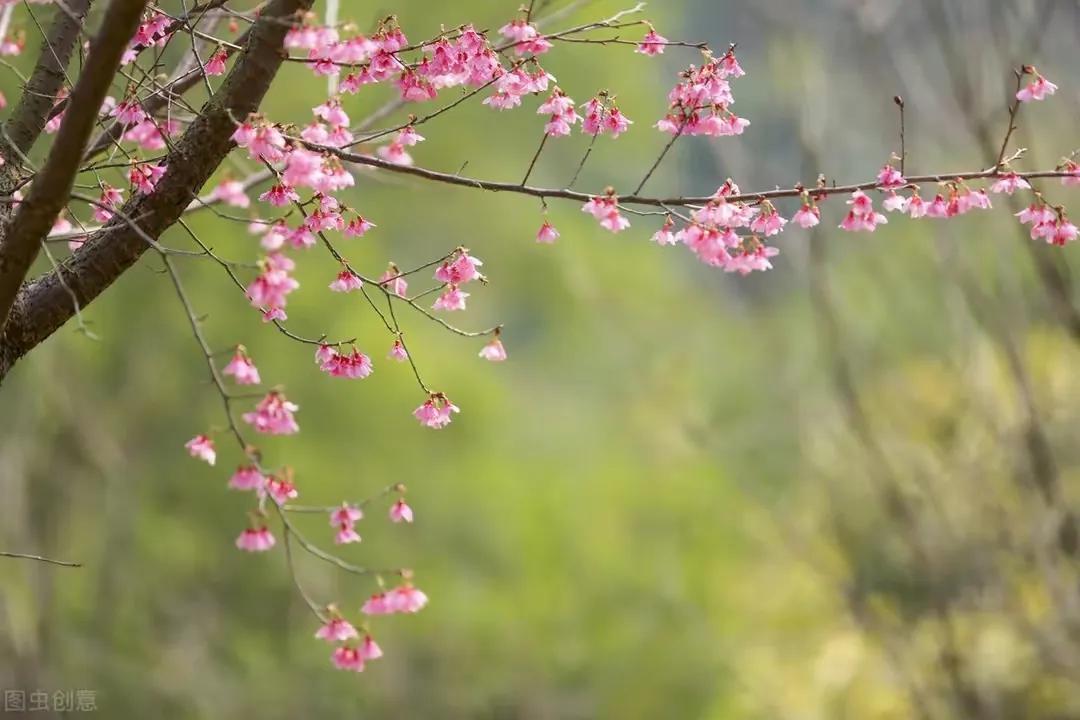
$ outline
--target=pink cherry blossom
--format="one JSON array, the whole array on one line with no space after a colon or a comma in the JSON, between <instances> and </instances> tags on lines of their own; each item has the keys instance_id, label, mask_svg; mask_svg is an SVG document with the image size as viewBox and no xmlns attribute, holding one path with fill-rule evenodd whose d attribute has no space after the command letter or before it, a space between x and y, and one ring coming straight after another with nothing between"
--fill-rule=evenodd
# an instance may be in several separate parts
<instances>
[{"instance_id":1,"label":"pink cherry blossom","mask_svg":"<svg viewBox=\"0 0 1080 720\"><path fill-rule=\"evenodd\" d=\"M345 645L335 648L332 654L332 661L335 667L342 670L357 672L362 672L364 669L364 659L360 651L356 648Z\"/></svg>"},{"instance_id":2,"label":"pink cherry blossom","mask_svg":"<svg viewBox=\"0 0 1080 720\"><path fill-rule=\"evenodd\" d=\"M804 229L808 229L817 226L820 222L820 211L817 206L804 203L800 209L792 218L792 221Z\"/></svg>"},{"instance_id":3,"label":"pink cherry blossom","mask_svg":"<svg viewBox=\"0 0 1080 720\"><path fill-rule=\"evenodd\" d=\"M363 513L361 509L355 505L343 502L341 506L336 508L330 512L329 517L330 525L335 527L344 524L353 524L363 518Z\"/></svg>"},{"instance_id":4,"label":"pink cherry blossom","mask_svg":"<svg viewBox=\"0 0 1080 720\"><path fill-rule=\"evenodd\" d=\"M212 190L210 197L231 206L241 208L249 208L251 200L246 193L243 183L237 180L229 179L222 182Z\"/></svg>"},{"instance_id":5,"label":"pink cherry blossom","mask_svg":"<svg viewBox=\"0 0 1080 720\"><path fill-rule=\"evenodd\" d=\"M371 636L367 635L362 642L360 648L360 655L367 661L378 659L383 656L383 652L379 646Z\"/></svg>"},{"instance_id":6,"label":"pink cherry blossom","mask_svg":"<svg viewBox=\"0 0 1080 720\"><path fill-rule=\"evenodd\" d=\"M256 367L246 353L243 347L238 347L234 355L228 364L222 370L223 374L233 376L237 384L242 385L253 385L261 383L260 376Z\"/></svg>"},{"instance_id":7,"label":"pink cherry blossom","mask_svg":"<svg viewBox=\"0 0 1080 720\"><path fill-rule=\"evenodd\" d=\"M344 269L338 275L334 281L329 284L329 289L334 292L345 293L361 289L363 285L361 278L348 269Z\"/></svg>"},{"instance_id":8,"label":"pink cherry blossom","mask_svg":"<svg viewBox=\"0 0 1080 720\"><path fill-rule=\"evenodd\" d=\"M991 185L990 191L994 193L1003 193L1011 195L1018 190L1032 188L1026 180L1015 173L1009 173L1002 176Z\"/></svg>"},{"instance_id":9,"label":"pink cherry blossom","mask_svg":"<svg viewBox=\"0 0 1080 720\"><path fill-rule=\"evenodd\" d=\"M650 237L651 241L656 243L661 246L670 246L678 243L678 239L672 231L674 226L674 222L670 215L665 220L664 225L655 233Z\"/></svg>"},{"instance_id":10,"label":"pink cherry blossom","mask_svg":"<svg viewBox=\"0 0 1080 720\"><path fill-rule=\"evenodd\" d=\"M316 631L315 636L318 639L322 639L332 643L345 641L359 637L359 634L354 626L342 617L332 617Z\"/></svg>"},{"instance_id":11,"label":"pink cherry blossom","mask_svg":"<svg viewBox=\"0 0 1080 720\"><path fill-rule=\"evenodd\" d=\"M649 56L653 56L663 54L668 39L658 34L654 29L650 28L639 45L635 48L635 52Z\"/></svg>"},{"instance_id":12,"label":"pink cherry blossom","mask_svg":"<svg viewBox=\"0 0 1080 720\"><path fill-rule=\"evenodd\" d=\"M357 532L351 523L341 523L338 527L334 537L334 542L339 545L357 543L362 541L361 537Z\"/></svg>"},{"instance_id":13,"label":"pink cherry blossom","mask_svg":"<svg viewBox=\"0 0 1080 720\"><path fill-rule=\"evenodd\" d=\"M226 63L228 56L224 49L220 49L212 55L207 62L204 68L206 75L211 76L219 76L225 74Z\"/></svg>"},{"instance_id":14,"label":"pink cherry blossom","mask_svg":"<svg viewBox=\"0 0 1080 720\"><path fill-rule=\"evenodd\" d=\"M461 285L476 280L482 280L483 276L477 269L484 264L478 259L470 255L467 250L462 248L456 252L454 257L441 263L435 272L434 278L440 282L456 285Z\"/></svg>"},{"instance_id":15,"label":"pink cherry blossom","mask_svg":"<svg viewBox=\"0 0 1080 720\"><path fill-rule=\"evenodd\" d=\"M392 262L387 270L380 276L379 282L390 292L400 297L407 297L408 284L406 279Z\"/></svg>"},{"instance_id":16,"label":"pink cherry blossom","mask_svg":"<svg viewBox=\"0 0 1080 720\"><path fill-rule=\"evenodd\" d=\"M1036 71L1034 79L1016 93L1016 99L1021 102L1025 102L1040 101L1055 93L1057 86L1048 80Z\"/></svg>"},{"instance_id":17,"label":"pink cherry blossom","mask_svg":"<svg viewBox=\"0 0 1080 720\"><path fill-rule=\"evenodd\" d=\"M397 361L402 362L408 359L408 355L403 343L400 339L395 339L395 340L388 354L388 357Z\"/></svg>"},{"instance_id":18,"label":"pink cherry blossom","mask_svg":"<svg viewBox=\"0 0 1080 720\"><path fill-rule=\"evenodd\" d=\"M536 235L536 242L542 244L553 244L560 235L557 229L545 220Z\"/></svg>"},{"instance_id":19,"label":"pink cherry blossom","mask_svg":"<svg viewBox=\"0 0 1080 720\"><path fill-rule=\"evenodd\" d=\"M479 357L494 362L501 362L507 360L507 354L503 345L497 336L484 346L479 353Z\"/></svg>"},{"instance_id":20,"label":"pink cherry blossom","mask_svg":"<svg viewBox=\"0 0 1080 720\"><path fill-rule=\"evenodd\" d=\"M451 311L464 311L466 308L466 300L471 294L461 290L455 285L451 285L441 294L440 294L432 305L432 309L436 310Z\"/></svg>"},{"instance_id":21,"label":"pink cherry blossom","mask_svg":"<svg viewBox=\"0 0 1080 720\"><path fill-rule=\"evenodd\" d=\"M450 424L453 413L459 413L460 409L452 403L442 393L434 393L423 404L414 410L413 415L422 425L434 429L440 429Z\"/></svg>"},{"instance_id":22,"label":"pink cherry blossom","mask_svg":"<svg viewBox=\"0 0 1080 720\"><path fill-rule=\"evenodd\" d=\"M264 525L257 528L249 528L244 530L236 540L236 544L237 548L249 552L262 552L270 550L275 545L276 541L269 529Z\"/></svg>"},{"instance_id":23,"label":"pink cherry blossom","mask_svg":"<svg viewBox=\"0 0 1080 720\"><path fill-rule=\"evenodd\" d=\"M287 400L283 394L277 391L271 391L257 405L255 411L242 414L243 420L252 425L255 430L262 433L279 435L292 434L298 432L299 428L292 414L299 409L297 405Z\"/></svg>"},{"instance_id":24,"label":"pink cherry blossom","mask_svg":"<svg viewBox=\"0 0 1080 720\"><path fill-rule=\"evenodd\" d=\"M278 505L284 505L290 500L296 499L299 495L298 491L289 473L281 476L273 476L266 479L264 489L266 494Z\"/></svg>"},{"instance_id":25,"label":"pink cherry blossom","mask_svg":"<svg viewBox=\"0 0 1080 720\"><path fill-rule=\"evenodd\" d=\"M191 456L200 459L212 466L216 463L216 451L212 439L205 435L197 435L186 443L185 446Z\"/></svg>"},{"instance_id":26,"label":"pink cherry blossom","mask_svg":"<svg viewBox=\"0 0 1080 720\"><path fill-rule=\"evenodd\" d=\"M255 490L260 491L264 489L266 482L266 477L253 465L238 467L231 477L227 485L231 489L243 491Z\"/></svg>"},{"instance_id":27,"label":"pink cherry blossom","mask_svg":"<svg viewBox=\"0 0 1080 720\"><path fill-rule=\"evenodd\" d=\"M840 228L850 232L858 232L862 231L873 232L878 225L887 223L887 218L882 214L874 211L871 198L860 190L855 190L848 203L851 209L840 225Z\"/></svg>"},{"instance_id":28,"label":"pink cherry blossom","mask_svg":"<svg viewBox=\"0 0 1080 720\"><path fill-rule=\"evenodd\" d=\"M346 237L363 237L368 231L377 226L359 215L348 222L343 232Z\"/></svg>"},{"instance_id":29,"label":"pink cherry blossom","mask_svg":"<svg viewBox=\"0 0 1080 720\"><path fill-rule=\"evenodd\" d=\"M165 174L166 169L164 165L158 165L138 164L131 167L129 174L129 179L133 186L139 191L145 194L149 194L153 191L161 177Z\"/></svg>"},{"instance_id":30,"label":"pink cherry blossom","mask_svg":"<svg viewBox=\"0 0 1080 720\"><path fill-rule=\"evenodd\" d=\"M887 164L882 167L877 177L877 182L880 188L888 190L893 190L904 186L907 182L903 175L890 164Z\"/></svg>"},{"instance_id":31,"label":"pink cherry blossom","mask_svg":"<svg viewBox=\"0 0 1080 720\"><path fill-rule=\"evenodd\" d=\"M389 513L390 520L395 523L412 523L414 518L413 510L403 499L399 498L390 508Z\"/></svg>"}]
</instances>

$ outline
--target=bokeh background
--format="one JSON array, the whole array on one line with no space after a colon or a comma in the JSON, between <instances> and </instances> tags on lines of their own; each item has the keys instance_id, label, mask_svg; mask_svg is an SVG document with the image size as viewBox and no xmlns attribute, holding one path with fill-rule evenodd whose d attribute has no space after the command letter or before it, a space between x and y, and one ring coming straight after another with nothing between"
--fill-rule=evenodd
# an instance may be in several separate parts
<instances>
[{"instance_id":1,"label":"bokeh background","mask_svg":"<svg viewBox=\"0 0 1080 720\"><path fill-rule=\"evenodd\" d=\"M232 548L250 500L224 488L239 455L223 434L216 469L186 457L183 441L222 422L219 401L161 263L149 256L85 313L96 342L69 325L17 366L0 391L0 548L82 561L80 570L12 560L0 562L0 687L95 690L100 715L112 718L1063 718L1080 716L1080 580L1073 514L1080 484L1080 302L1069 280L1077 252L1031 245L1003 196L994 210L944 222L895 220L872 236L842 234L836 205L819 232L785 231L774 271L740 279L700 265L686 250L649 244L655 217L612 237L572 204L551 203L547 216L563 234L554 248L532 242L543 210L537 201L364 173L349 200L380 226L346 252L368 272L417 265L463 244L484 260L491 284L475 291L462 324L476 328L502 321L510 361L496 366L476 358L481 342L454 337L418 315L402 317L428 384L447 391L464 412L442 433L420 428L409 413L422 400L407 369L382 359L390 341L361 302L321 291L337 269L317 250L300 259L301 289L289 299L290 326L311 335L359 336L377 371L365 382L332 379L316 371L310 352L263 325L216 265L200 260L177 260L213 347L245 343L269 385L282 383L299 406L300 435L263 442L268 459L294 466L303 501L323 504L369 496L390 482L406 482L416 525L392 526L376 504L358 527L365 541L341 553L358 564L411 567L432 603L418 615L379 619L372 629L387 654L359 676L335 671L279 552L249 556ZM1079 8L1068 0L687 0L652 3L644 13L668 38L737 44L748 76L735 83L738 112L754 123L743 138L681 140L648 187L659 193L708 194L730 175L746 189L813 181L819 171L843 181L868 178L898 148L895 94L906 99L908 172L975 170L994 163L1017 65L1030 62L1062 87L1052 101L1023 108L1016 144L1029 149L1018 167L1049 168L1077 147ZM636 125L620 140L600 139L578 186L624 188L643 174L667 139L653 129L678 70L698 58L686 48L647 59L626 46L560 45L543 63L578 102L607 87ZM424 126L419 165L517 181L535 150L543 122L530 108L500 115L474 101ZM394 11L412 39L467 21L495 29L517 10L511 0L345 2L361 26ZM300 554L296 570L310 593L353 616L374 585ZM301 67L287 67L265 106L270 118L305 122L326 91ZM537 184L564 185L588 143L578 135L549 144L532 177ZM257 249L243 228L200 214L192 227L226 257L251 258ZM609 16L632 2L578 2L548 26L555 29ZM387 97L376 89L345 100L354 120L377 108ZM325 517L300 519L307 535L329 545ZM12 99L19 81L7 73L2 89ZM1064 202L1064 189L1047 182L1047 196ZM191 243L177 230L166 239L177 248Z\"/></svg>"}]
</instances>

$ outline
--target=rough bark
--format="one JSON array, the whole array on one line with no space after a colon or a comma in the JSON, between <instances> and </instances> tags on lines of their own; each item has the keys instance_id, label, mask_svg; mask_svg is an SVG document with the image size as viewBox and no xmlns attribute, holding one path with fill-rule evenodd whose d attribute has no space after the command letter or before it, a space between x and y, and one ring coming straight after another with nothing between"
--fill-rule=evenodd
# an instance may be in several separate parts
<instances>
[{"instance_id":1,"label":"rough bark","mask_svg":"<svg viewBox=\"0 0 1080 720\"><path fill-rule=\"evenodd\" d=\"M152 194L134 196L122 209L123 216L134 219L143 234L133 229L119 215L97 233L62 267L25 284L18 295L9 324L0 344L0 380L4 377L16 361L58 329L74 314L71 292L82 307L90 303L138 260L148 246L145 236L156 239L175 222L234 145L230 138L238 121L257 109L283 61L283 41L293 15L309 9L314 0L272 0L262 11L251 31L246 47L220 90L208 101L165 160L168 168Z\"/></svg>"},{"instance_id":2,"label":"rough bark","mask_svg":"<svg viewBox=\"0 0 1080 720\"><path fill-rule=\"evenodd\" d=\"M65 205L78 172L81 156L88 142L100 108L119 66L122 55L137 27L148 0L112 0L103 19L101 28L94 40L85 66L71 94L71 106L66 113L44 166L35 178L28 195L6 227L0 250L0 332L5 328L12 305L20 288L40 250L40 241L47 234L59 212Z\"/></svg>"}]
</instances>

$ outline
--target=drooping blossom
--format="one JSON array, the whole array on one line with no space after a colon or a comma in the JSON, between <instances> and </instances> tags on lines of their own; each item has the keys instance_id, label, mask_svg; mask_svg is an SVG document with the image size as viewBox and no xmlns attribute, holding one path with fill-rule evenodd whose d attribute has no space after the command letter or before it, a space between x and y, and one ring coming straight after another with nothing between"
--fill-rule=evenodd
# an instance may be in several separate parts
<instances>
[{"instance_id":1,"label":"drooping blossom","mask_svg":"<svg viewBox=\"0 0 1080 720\"><path fill-rule=\"evenodd\" d=\"M359 637L359 633L353 625L340 616L336 616L329 619L317 630L314 636L318 639L325 640L332 643L344 641Z\"/></svg>"},{"instance_id":2,"label":"drooping blossom","mask_svg":"<svg viewBox=\"0 0 1080 720\"><path fill-rule=\"evenodd\" d=\"M397 523L405 522L406 523L412 523L414 519L413 509L401 498L400 498L392 504L389 511L389 517L392 522Z\"/></svg>"},{"instance_id":3,"label":"drooping blossom","mask_svg":"<svg viewBox=\"0 0 1080 720\"><path fill-rule=\"evenodd\" d=\"M545 220L536 235L536 242L542 244L553 244L560 235L557 229Z\"/></svg>"},{"instance_id":4,"label":"drooping blossom","mask_svg":"<svg viewBox=\"0 0 1080 720\"><path fill-rule=\"evenodd\" d=\"M395 264L391 263L388 268L380 277L379 281L388 291L400 297L406 297L408 286L407 280Z\"/></svg>"},{"instance_id":5,"label":"drooping blossom","mask_svg":"<svg viewBox=\"0 0 1080 720\"><path fill-rule=\"evenodd\" d=\"M252 385L259 384L261 380L258 370L247 354L243 346L239 346L229 363L222 370L223 374L233 376L237 384L242 385Z\"/></svg>"},{"instance_id":6,"label":"drooping blossom","mask_svg":"<svg viewBox=\"0 0 1080 720\"><path fill-rule=\"evenodd\" d=\"M471 294L463 291L455 285L451 284L445 291L438 296L432 305L432 309L436 310L451 311L464 311L466 308L466 300Z\"/></svg>"},{"instance_id":7,"label":"drooping blossom","mask_svg":"<svg viewBox=\"0 0 1080 720\"><path fill-rule=\"evenodd\" d=\"M619 213L618 202L613 190L609 190L607 196L598 196L592 198L582 206L582 211L590 214L599 221L600 225L611 232L617 233L629 227L631 223Z\"/></svg>"},{"instance_id":8,"label":"drooping blossom","mask_svg":"<svg viewBox=\"0 0 1080 720\"><path fill-rule=\"evenodd\" d=\"M226 62L228 57L227 53L224 49L220 49L207 60L204 69L207 76L219 76L225 74Z\"/></svg>"},{"instance_id":9,"label":"drooping blossom","mask_svg":"<svg viewBox=\"0 0 1080 720\"><path fill-rule=\"evenodd\" d=\"M878 225L888 223L887 218L882 214L874 211L871 198L859 189L852 193L851 199L847 203L852 207L839 227L850 232L857 232L862 231L873 232Z\"/></svg>"},{"instance_id":10,"label":"drooping blossom","mask_svg":"<svg viewBox=\"0 0 1080 720\"><path fill-rule=\"evenodd\" d=\"M995 181L991 186L990 191L998 194L1002 193L1011 195L1018 190L1032 189L1030 185L1026 180L1015 173L1007 173Z\"/></svg>"},{"instance_id":11,"label":"drooping blossom","mask_svg":"<svg viewBox=\"0 0 1080 720\"><path fill-rule=\"evenodd\" d=\"M507 360L507 354L501 341L497 336L488 343L482 347L478 354L482 358L492 362L501 362Z\"/></svg>"},{"instance_id":12,"label":"drooping blossom","mask_svg":"<svg viewBox=\"0 0 1080 720\"><path fill-rule=\"evenodd\" d=\"M651 236L651 241L656 243L661 246L669 246L677 244L678 240L673 230L674 226L674 222L671 216L667 216L663 225L658 231Z\"/></svg>"},{"instance_id":13,"label":"drooping blossom","mask_svg":"<svg viewBox=\"0 0 1080 720\"><path fill-rule=\"evenodd\" d=\"M365 354L354 348L350 353L345 354L330 346L321 345L316 352L316 361L322 371L333 377L337 377L353 379L362 379L368 377L373 371L373 365L371 359Z\"/></svg>"},{"instance_id":14,"label":"drooping blossom","mask_svg":"<svg viewBox=\"0 0 1080 720\"><path fill-rule=\"evenodd\" d=\"M882 189L889 190L894 190L904 186L908 182L901 173L890 164L885 164L879 172L877 179L878 186Z\"/></svg>"},{"instance_id":15,"label":"drooping blossom","mask_svg":"<svg viewBox=\"0 0 1080 720\"><path fill-rule=\"evenodd\" d=\"M440 429L450 424L453 413L459 413L460 409L455 405L442 393L433 393L423 404L414 410L413 415L422 425L434 429Z\"/></svg>"},{"instance_id":16,"label":"drooping blossom","mask_svg":"<svg viewBox=\"0 0 1080 720\"><path fill-rule=\"evenodd\" d=\"M1016 93L1016 99L1021 102L1025 102L1040 101L1055 93L1057 86L1032 69L1034 77L1031 81Z\"/></svg>"},{"instance_id":17,"label":"drooping blossom","mask_svg":"<svg viewBox=\"0 0 1080 720\"><path fill-rule=\"evenodd\" d=\"M251 200L246 193L243 182L233 179L227 179L218 184L210 193L210 198L231 206L241 208L249 208Z\"/></svg>"},{"instance_id":18,"label":"drooping blossom","mask_svg":"<svg viewBox=\"0 0 1080 720\"><path fill-rule=\"evenodd\" d=\"M658 34L651 26L649 30L646 34L639 45L635 49L636 53L652 56L663 54L668 39Z\"/></svg>"},{"instance_id":19,"label":"drooping blossom","mask_svg":"<svg viewBox=\"0 0 1080 720\"><path fill-rule=\"evenodd\" d=\"M459 248L452 258L441 263L435 271L434 278L440 282L455 285L461 285L476 280L483 280L484 276L479 272L478 268L483 265L482 261L470 255L467 249Z\"/></svg>"},{"instance_id":20,"label":"drooping blossom","mask_svg":"<svg viewBox=\"0 0 1080 720\"><path fill-rule=\"evenodd\" d=\"M357 672L362 672L364 669L365 661L359 649L348 645L344 645L335 648L332 654L332 661L335 667L342 670Z\"/></svg>"},{"instance_id":21,"label":"drooping blossom","mask_svg":"<svg viewBox=\"0 0 1080 720\"><path fill-rule=\"evenodd\" d=\"M368 615L381 615L399 613L415 613L427 605L428 599L424 593L411 584L407 583L398 587L385 592L374 593L361 608L361 612Z\"/></svg>"},{"instance_id":22,"label":"drooping blossom","mask_svg":"<svg viewBox=\"0 0 1080 720\"><path fill-rule=\"evenodd\" d=\"M231 489L242 491L263 491L267 478L260 472L258 468L252 465L246 466L239 466L230 478L227 486Z\"/></svg>"},{"instance_id":23,"label":"drooping blossom","mask_svg":"<svg viewBox=\"0 0 1080 720\"><path fill-rule=\"evenodd\" d=\"M400 339L395 339L393 344L388 354L388 357L397 361L402 362L408 359L408 354L404 345Z\"/></svg>"},{"instance_id":24,"label":"drooping blossom","mask_svg":"<svg viewBox=\"0 0 1080 720\"><path fill-rule=\"evenodd\" d=\"M237 537L236 542L237 548L249 552L262 552L270 550L275 545L276 541L274 537L266 525L262 525L255 528L247 528Z\"/></svg>"},{"instance_id":25,"label":"drooping blossom","mask_svg":"<svg viewBox=\"0 0 1080 720\"><path fill-rule=\"evenodd\" d=\"M277 391L270 391L257 405L253 412L244 413L242 417L244 421L252 425L255 430L262 433L278 435L293 434L300 431L293 414L299 409L297 405L287 400L283 394Z\"/></svg>"},{"instance_id":26,"label":"drooping blossom","mask_svg":"<svg viewBox=\"0 0 1080 720\"><path fill-rule=\"evenodd\" d=\"M361 289L363 285L361 278L353 272L346 268L339 273L334 281L329 284L329 289L335 292L346 293Z\"/></svg>"},{"instance_id":27,"label":"drooping blossom","mask_svg":"<svg viewBox=\"0 0 1080 720\"><path fill-rule=\"evenodd\" d=\"M817 226L820 222L820 211L816 204L812 204L804 203L792 218L792 222L804 229L808 229Z\"/></svg>"},{"instance_id":28,"label":"drooping blossom","mask_svg":"<svg viewBox=\"0 0 1080 720\"><path fill-rule=\"evenodd\" d=\"M212 439L205 435L200 434L188 441L185 446L191 456L200 459L212 466L216 463L216 451Z\"/></svg>"}]
</instances>

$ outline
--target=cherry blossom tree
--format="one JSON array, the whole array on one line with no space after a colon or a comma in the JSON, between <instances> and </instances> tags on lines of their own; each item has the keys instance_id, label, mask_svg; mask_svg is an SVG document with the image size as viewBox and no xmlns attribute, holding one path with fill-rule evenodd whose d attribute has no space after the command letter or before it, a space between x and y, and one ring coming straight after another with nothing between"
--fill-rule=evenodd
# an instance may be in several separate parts
<instances>
[{"instance_id":1,"label":"cherry blossom tree","mask_svg":"<svg viewBox=\"0 0 1080 720\"><path fill-rule=\"evenodd\" d=\"M733 44L722 48L665 37L645 19L643 4L579 25L560 27L563 15L534 0L511 13L497 30L461 24L419 41L406 35L407 19L389 16L368 29L340 17L339 0L269 0L263 3L217 0L168 7L141 0L112 0L92 9L90 0L38 1L52 13L35 66L4 122L0 146L0 334L0 380L23 357L69 321L83 327L81 312L147 253L158 260L188 318L192 334L222 405L222 429L196 428L184 447L193 458L215 466L220 455L238 463L227 488L252 496L248 522L238 524L237 549L254 553L282 549L291 573L294 549L373 581L373 591L356 612L308 593L294 571L295 586L314 616L315 636L333 645L331 660L338 669L357 671L383 654L371 633L375 616L420 611L428 601L407 569L359 567L304 535L290 519L299 514L323 514L328 520L327 542L342 546L360 541L357 525L365 513L378 512L395 524L415 521L402 484L392 483L370 496L302 505L292 467L265 459L253 437L298 433L297 404L274 379L264 378L240 339L225 349L209 345L199 305L221 302L247 303L289 347L312 353L317 370L341 380L370 378L383 358L404 365L416 380L413 416L425 427L443 429L461 412L450 390L429 385L407 341L407 323L417 318L477 344L479 357L495 363L508 359L499 326L471 331L445 318L461 313L492 271L466 247L454 247L416 267L366 267L345 258L367 233L394 233L379 223L378 208L354 206L357 178L402 174L431 183L534 197L541 212L522 221L522 234L542 244L557 243L561 233L544 215L549 203L570 202L595 219L598 232L629 233L662 247L683 245L708 266L740 275L769 270L780 252L775 239L830 222L847 232L872 233L892 217L928 223L993 208L994 195L1020 195L1026 206L1012 221L1027 226L1032 241L1067 246L1079 232L1048 186L1080 187L1080 163L1070 155L1051 168L1024 168L1024 150L1011 144L1023 108L1050 101L1058 87L1031 65L1017 67L1005 98L999 153L991 166L908 175L903 100L896 96L898 141L893 156L872 161L867 180L839 181L825 176L749 192L728 178L712 195L693 197L645 191L678 140L695 135L726 143L749 133L751 122L735 112L735 94L746 75ZM424 124L471 101L493 113L524 112L540 115L517 181L483 178L423 164ZM542 67L546 56L569 43L591 43L648 57L677 52L688 55L666 98L657 98L655 117L630 119L620 110L615 91L593 91L587 73L558 81ZM386 331L379 337L333 337L289 323L288 299L297 292L354 294ZM604 188L575 188L596 143L614 142L626 132L658 132L662 148L642 167L640 178ZM285 62L306 66L311 82L327 88L325 101L290 118L265 117L258 108ZM587 136L589 145L564 186L542 187L528 182L547 147L576 132ZM207 212L223 223L243 223L252 237L250 258L223 258L185 220ZM209 262L231 280L236 293L215 299L190 297L176 265L180 257ZM396 87L396 98L361 120L350 117L341 100L375 85ZM339 268L323 288L301 288L292 273L310 254L328 254ZM26 40L9 30L34 8L3 0L0 21L0 54L21 54ZM217 174L226 158L246 172L240 179ZM185 48L174 67L162 66L167 48ZM197 87L209 98L198 108L185 98ZM40 167L29 157L38 143L48 146ZM410 111L403 123L387 121L401 107ZM239 389L274 383L254 396Z\"/></svg>"}]
</instances>

